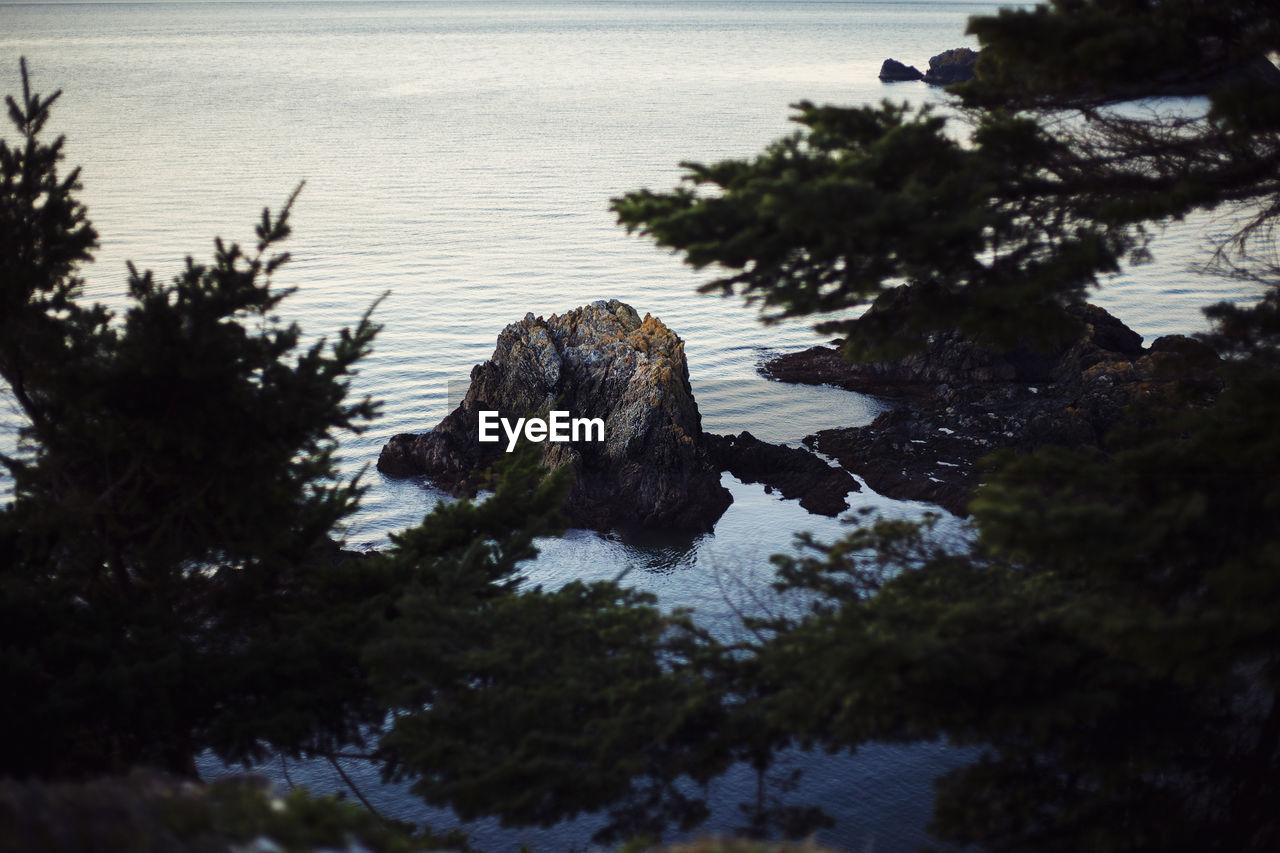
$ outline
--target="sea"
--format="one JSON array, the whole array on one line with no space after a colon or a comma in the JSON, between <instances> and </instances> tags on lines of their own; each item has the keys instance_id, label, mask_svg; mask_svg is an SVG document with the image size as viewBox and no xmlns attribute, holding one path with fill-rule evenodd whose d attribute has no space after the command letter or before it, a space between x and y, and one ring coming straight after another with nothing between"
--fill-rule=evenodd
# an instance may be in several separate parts
<instances>
[{"instance_id":1,"label":"sea","mask_svg":"<svg viewBox=\"0 0 1280 853\"><path fill-rule=\"evenodd\" d=\"M172 277L187 258L209 259L215 235L249 244L264 205L275 210L305 181L292 213L291 262L276 275L279 285L298 288L280 310L314 339L353 325L374 302L382 330L352 389L382 401L382 416L368 432L342 440L342 465L370 488L344 533L349 548L376 549L447 497L420 480L390 480L372 468L383 442L396 433L427 431L449 411L450 394L492 351L499 331L529 313L548 315L612 297L659 317L683 339L704 429L793 444L820 428L868 423L885 403L843 390L769 383L756 373L763 358L823 341L804 320L764 326L752 306L695 292L716 271L694 269L616 225L609 199L634 189L675 187L685 162L749 157L793 130L794 103L931 105L963 130L943 91L918 83L881 83L876 72L887 57L925 68L931 55L975 42L964 32L969 15L994 13L997 4L946 0L337 0L329 2L228 2L0 3L0 89L19 91L19 57L26 57L36 92L62 91L49 130L66 136L67 164L83 166L81 196L102 239L95 263L82 269L89 296L123 310L127 261ZM656 594L663 607L692 607L703 622L731 631L735 611L768 605L771 554L790 552L799 531L835 539L864 505L887 517L918 517L933 507L884 499L864 487L842 518L825 518L725 474L734 502L711 533L694 538L624 537L577 530L540 542L541 555L524 567L530 585L617 577ZM819 804L837 820L818 840L852 851L895 853L925 844L933 778L973 754L935 744L868 744L852 755L787 751L779 772L804 771L785 801ZM1224 224L1206 216L1168 225L1152 241L1154 260L1105 278L1092 298L1146 337L1203 331L1205 303L1251 298L1250 285L1199 273L1204 246ZM466 825L475 846L489 851L587 849L600 818L587 815L551 828L509 829L489 820ZM447 827L458 822L354 761L347 769L367 797L390 816ZM742 820L737 804L754 796L755 775L741 767L711 785L712 817L701 833L727 833ZM329 766L292 762L262 770L325 792L345 786ZM961 545L969 531L943 512L938 537ZM211 777L228 771L208 756L200 766Z\"/></svg>"}]
</instances>

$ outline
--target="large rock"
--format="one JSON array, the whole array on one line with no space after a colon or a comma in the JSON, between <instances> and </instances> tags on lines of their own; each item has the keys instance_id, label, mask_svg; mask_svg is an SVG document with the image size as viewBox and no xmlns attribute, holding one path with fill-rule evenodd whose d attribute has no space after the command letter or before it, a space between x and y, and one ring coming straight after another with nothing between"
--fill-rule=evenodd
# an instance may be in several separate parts
<instances>
[{"instance_id":1,"label":"large rock","mask_svg":"<svg viewBox=\"0 0 1280 853\"><path fill-rule=\"evenodd\" d=\"M924 74L915 67L907 65L889 57L883 62L878 76L881 81L890 82L915 81L923 78Z\"/></svg>"},{"instance_id":2,"label":"large rock","mask_svg":"<svg viewBox=\"0 0 1280 853\"><path fill-rule=\"evenodd\" d=\"M931 85L946 86L967 81L974 77L978 52L964 47L946 51L930 58L928 71L923 76L923 81Z\"/></svg>"},{"instance_id":3,"label":"large rock","mask_svg":"<svg viewBox=\"0 0 1280 853\"><path fill-rule=\"evenodd\" d=\"M427 435L397 434L382 450L377 468L391 476L427 475L438 485L456 494L472 494L481 483L481 472L505 454L507 442L478 442L479 413L489 409L512 421L561 409L576 418L601 418L604 423L604 441L545 442L541 457L547 469L569 464L576 473L566 509L575 526L603 529L638 526L693 531L709 530L732 500L721 484L718 470L709 460L699 412L691 392L683 342L657 318L646 315L643 321L632 307L612 299L598 302L546 319L529 315L501 331L492 358L472 369L470 387L462 403Z\"/></svg>"}]
</instances>

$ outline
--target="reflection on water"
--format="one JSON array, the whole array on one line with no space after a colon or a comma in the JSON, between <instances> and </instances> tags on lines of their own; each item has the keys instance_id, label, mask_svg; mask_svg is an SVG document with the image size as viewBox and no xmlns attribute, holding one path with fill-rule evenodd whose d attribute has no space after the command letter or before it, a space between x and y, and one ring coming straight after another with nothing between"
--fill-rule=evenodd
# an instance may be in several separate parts
<instances>
[{"instance_id":1,"label":"reflection on water","mask_svg":"<svg viewBox=\"0 0 1280 853\"><path fill-rule=\"evenodd\" d=\"M630 574L659 575L678 572L693 567L696 562L698 543L709 534L694 534L637 529L604 534L606 538L616 541L625 552L628 560L627 568L618 576L625 582L632 584L643 583L635 578L627 579Z\"/></svg>"}]
</instances>

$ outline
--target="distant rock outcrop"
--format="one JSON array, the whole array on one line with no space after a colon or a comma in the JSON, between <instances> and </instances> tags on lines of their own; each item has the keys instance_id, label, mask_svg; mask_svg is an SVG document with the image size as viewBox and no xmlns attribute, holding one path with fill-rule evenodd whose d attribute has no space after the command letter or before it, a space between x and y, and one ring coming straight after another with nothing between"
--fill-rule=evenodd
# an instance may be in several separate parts
<instances>
[{"instance_id":1,"label":"distant rock outcrop","mask_svg":"<svg viewBox=\"0 0 1280 853\"><path fill-rule=\"evenodd\" d=\"M887 82L913 81L922 79L925 75L920 70L913 66L909 66L891 58L883 62L878 76L880 80Z\"/></svg>"},{"instance_id":2,"label":"distant rock outcrop","mask_svg":"<svg viewBox=\"0 0 1280 853\"><path fill-rule=\"evenodd\" d=\"M1105 446L1106 434L1123 419L1127 405L1138 402L1177 405L1211 400L1221 388L1214 370L1218 358L1208 346L1183 336L1166 336L1144 349L1140 336L1097 305L1082 305L1069 310L1081 327L1080 336L1044 353L1028 345L1003 352L985 348L955 331L938 334L926 350L896 361L849 365L835 347L817 347L775 358L761 367L763 375L786 381L833 385L855 391L899 399L902 404L882 414L869 426L823 430L805 438L805 442L863 478L870 487L889 497L928 501L962 514L974 484L974 462L999 448L1032 449L1049 443L1067 446ZM910 288L900 288L882 297L872 309L880 323L910 300Z\"/></svg>"},{"instance_id":3,"label":"distant rock outcrop","mask_svg":"<svg viewBox=\"0 0 1280 853\"><path fill-rule=\"evenodd\" d=\"M1184 96L1207 95L1225 85L1249 84L1266 88L1280 88L1280 68L1267 56L1257 56L1247 61L1232 61L1220 52L1207 57L1203 67L1177 67L1116 83L1100 92L1087 89L1075 93L1083 100L1126 100L1158 96ZM962 46L930 57L928 70L923 74L916 68L890 58L883 61L878 77L885 82L920 80L932 85L945 86L968 81L975 77L979 52Z\"/></svg>"},{"instance_id":4,"label":"distant rock outcrop","mask_svg":"<svg viewBox=\"0 0 1280 853\"><path fill-rule=\"evenodd\" d=\"M967 81L975 76L975 66L979 53L969 48L962 47L946 51L930 58L928 71L923 75L924 82L932 85L945 86Z\"/></svg>"},{"instance_id":5,"label":"distant rock outcrop","mask_svg":"<svg viewBox=\"0 0 1280 853\"><path fill-rule=\"evenodd\" d=\"M502 330L492 357L472 370L470 387L463 402L428 434L398 434L383 448L378 469L392 476L427 475L438 485L456 494L472 493L479 484L478 474L506 453L506 437L495 443L478 442L479 412L494 411L513 422L519 417L544 416L551 410L567 411L575 418L600 418L604 424L604 441L545 442L542 446L545 467L572 466L576 475L566 508L572 525L591 528L648 527L695 531L708 530L732 501L709 457L699 412L691 392L683 342L658 319L648 315L642 320L631 306L612 300L598 302L546 319L528 316Z\"/></svg>"}]
</instances>

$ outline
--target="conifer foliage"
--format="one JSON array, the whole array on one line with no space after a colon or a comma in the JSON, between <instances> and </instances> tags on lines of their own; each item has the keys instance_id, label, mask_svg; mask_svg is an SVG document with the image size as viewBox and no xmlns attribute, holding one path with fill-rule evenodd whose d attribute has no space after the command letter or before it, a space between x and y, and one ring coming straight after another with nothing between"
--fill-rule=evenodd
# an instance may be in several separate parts
<instances>
[{"instance_id":1,"label":"conifer foliage","mask_svg":"<svg viewBox=\"0 0 1280 853\"><path fill-rule=\"evenodd\" d=\"M548 591L527 584L519 567L536 553L535 538L559 532L567 477L542 471L531 453L514 453L484 500L442 504L378 555L344 553L332 537L359 503L361 484L339 474L335 455L341 435L363 430L377 413L374 401L349 398L349 381L378 333L369 313L353 328L303 347L301 329L278 318L291 291L277 285L293 196L277 215L264 210L251 249L218 240L211 263L190 261L169 283L130 267L128 309L119 316L84 299L76 268L91 260L97 238L76 195L79 171L60 177L62 139L47 144L41 134L56 98L33 92L23 63L21 99L8 100L17 142L0 142L0 371L22 427L18 442L1 456L14 492L0 513L0 722L10 735L0 746L0 776L75 778L148 766L192 776L196 757L208 749L225 761L251 763L270 757L368 761L465 817L494 815L512 824L549 824L587 810L615 809L607 831L625 835L699 821L706 810L679 782L713 775L726 760L699 747L720 713L719 698L686 674L698 647L679 629L686 619L659 612L652 598L603 581ZM413 846L460 842L418 834Z\"/></svg>"},{"instance_id":2,"label":"conifer foliage","mask_svg":"<svg viewBox=\"0 0 1280 853\"><path fill-rule=\"evenodd\" d=\"M949 741L976 748L981 758L940 780L932 828L943 840L998 851L1268 851L1280 842L1280 543L1275 522L1280 503L1280 378L1276 319L1280 279L1274 232L1280 207L1280 18L1274 3L1214 3L1195 0L1057 0L970 21L983 47L976 81L958 86L958 119L896 107L797 107L802 130L749 160L687 165L685 184L670 192L637 191L614 201L621 224L683 254L689 264L723 271L706 289L743 295L774 316L819 316L822 330L851 332L846 353L859 357L912 348L935 332L957 326L992 341L1040 339L1107 272L1148 250L1147 231L1196 211L1216 210L1228 224L1209 265L1257 284L1257 304L1209 307L1224 390L1213 405L1142 407L1097 450L1053 448L992 459L971 507L976 541L965 554L943 549L920 526L870 522L842 541L780 560L779 584L818 596L811 614L755 625L761 633L739 674L773 730L835 749L876 741ZM899 325L852 325L847 311L905 281L921 295ZM1132 103L1132 99L1208 92L1207 101Z\"/></svg>"},{"instance_id":3,"label":"conifer foliage","mask_svg":"<svg viewBox=\"0 0 1280 853\"><path fill-rule=\"evenodd\" d=\"M235 661L253 658L304 565L317 559L333 526L355 508L360 487L338 479L333 458L338 432L362 429L376 411L370 400L346 402L346 380L378 331L368 318L330 344L322 341L295 355L301 331L273 316L288 291L273 286L272 275L288 258L275 248L288 234L288 204L277 217L264 210L253 251L219 242L212 265L189 263L170 284L131 269L129 311L120 319L100 305L83 306L74 265L89 260L95 235L75 198L79 172L58 178L62 139L46 146L38 136L57 97L34 94L23 66L23 101L9 100L10 117L21 133L20 146L0 148L3 173L4 355L0 370L25 418L19 449L5 458L16 494L3 516L5 660L10 694L26 698L5 708L25 737L8 742L10 770L52 770L63 760L69 767L108 770L137 760L186 771L197 748L207 743L231 681L247 675Z\"/></svg>"}]
</instances>

